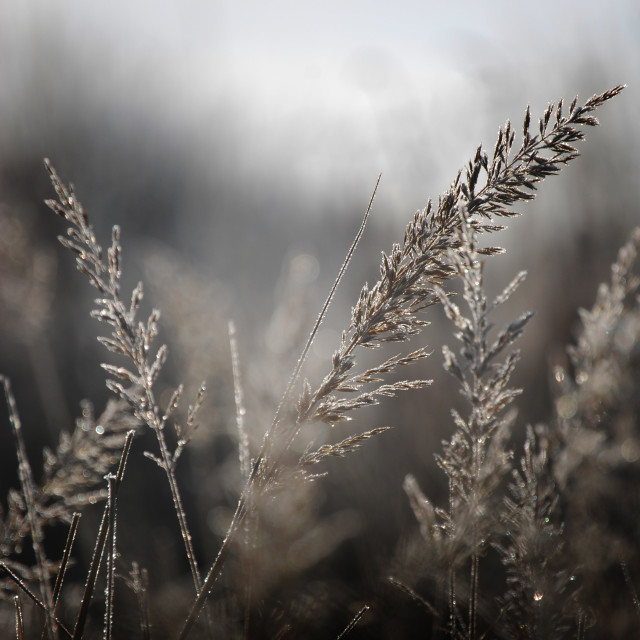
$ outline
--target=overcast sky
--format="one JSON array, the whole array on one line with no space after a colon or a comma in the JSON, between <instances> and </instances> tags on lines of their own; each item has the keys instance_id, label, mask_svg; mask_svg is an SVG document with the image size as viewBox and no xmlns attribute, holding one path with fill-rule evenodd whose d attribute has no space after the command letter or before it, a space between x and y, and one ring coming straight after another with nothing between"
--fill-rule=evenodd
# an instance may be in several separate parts
<instances>
[{"instance_id":1,"label":"overcast sky","mask_svg":"<svg viewBox=\"0 0 640 640\"><path fill-rule=\"evenodd\" d=\"M51 127L43 153L56 154L59 141L55 140L56 118L70 117L77 123L73 142L78 156L88 155L81 149L86 130L124 131L143 148L159 135L170 137L178 151L198 166L215 156L215 172L227 170L240 181L265 190L286 180L289 189L321 198L328 185L368 193L379 171L384 174L382 196L411 210L443 190L480 141L492 147L497 127L508 117L518 121L527 102L539 113L549 100L581 94L582 98L625 81L630 84L612 119L636 120L640 87L640 3L635 0L604 2L600 0L522 2L518 0L435 2L424 1L269 1L33 0L0 3L0 115L4 129L0 138L19 147Z\"/></svg>"}]
</instances>

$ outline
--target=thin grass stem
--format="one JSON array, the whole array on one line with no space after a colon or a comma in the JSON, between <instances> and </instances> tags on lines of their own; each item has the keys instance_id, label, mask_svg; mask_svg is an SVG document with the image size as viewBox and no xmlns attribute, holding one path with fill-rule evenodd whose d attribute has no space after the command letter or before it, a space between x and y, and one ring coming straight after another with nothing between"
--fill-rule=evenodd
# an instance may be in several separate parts
<instances>
[{"instance_id":1,"label":"thin grass stem","mask_svg":"<svg viewBox=\"0 0 640 640\"><path fill-rule=\"evenodd\" d=\"M111 534L109 537L109 550L107 556L107 573L105 593L106 595L103 636L104 640L111 640L112 636L114 596L115 590L115 564L117 555L116 538L116 528L117 520L115 484L116 476L109 473L106 477L108 484L108 496L107 500L109 519L109 530Z\"/></svg>"},{"instance_id":2,"label":"thin grass stem","mask_svg":"<svg viewBox=\"0 0 640 640\"><path fill-rule=\"evenodd\" d=\"M62 587L66 571L70 558L73 545L81 517L81 513L73 513L72 519L59 568L54 586L52 597L53 597L52 613L55 615L55 611ZM41 636L43 640L47 632L46 625L43 629Z\"/></svg>"},{"instance_id":3,"label":"thin grass stem","mask_svg":"<svg viewBox=\"0 0 640 640\"><path fill-rule=\"evenodd\" d=\"M3 384L16 446L16 452L18 460L18 469L30 527L32 542L37 564L37 569L42 599L47 617L48 633L52 640L55 638L55 627L52 615L52 597L51 588L47 576L47 559L42 545L43 535L38 515L35 506L35 487L31 467L26 453L26 449L22 433L22 427L9 379L4 376L0 376Z\"/></svg>"},{"instance_id":4,"label":"thin grass stem","mask_svg":"<svg viewBox=\"0 0 640 640\"><path fill-rule=\"evenodd\" d=\"M299 376L309 351L342 279L363 234L370 215L382 174L379 174L360 226L343 262L332 287L322 307L287 385L277 409L270 428L265 439L265 445L268 446L272 439L269 435L274 432L281 419L282 412L288 401ZM297 428L294 428L287 438L283 450L286 450L297 433ZM265 459L269 456L265 450Z\"/></svg>"},{"instance_id":5,"label":"thin grass stem","mask_svg":"<svg viewBox=\"0 0 640 640\"><path fill-rule=\"evenodd\" d=\"M88 615L90 603L92 599L109 530L109 502L105 506L99 529L81 603L76 620L73 635L73 640L81 640ZM130 451L134 433L133 431L128 431L121 455L114 483L114 491L118 490L123 479L127 461Z\"/></svg>"},{"instance_id":6,"label":"thin grass stem","mask_svg":"<svg viewBox=\"0 0 640 640\"><path fill-rule=\"evenodd\" d=\"M4 570L9 577L32 602L40 609L46 612L46 609L44 604L29 588L24 582L13 570L9 568L5 562L0 561L0 568ZM53 620L68 638L72 638L72 634L60 620L54 617Z\"/></svg>"},{"instance_id":7,"label":"thin grass stem","mask_svg":"<svg viewBox=\"0 0 640 640\"><path fill-rule=\"evenodd\" d=\"M342 640L355 628L362 618L371 607L368 605L364 605L339 635L336 640Z\"/></svg>"},{"instance_id":8,"label":"thin grass stem","mask_svg":"<svg viewBox=\"0 0 640 640\"><path fill-rule=\"evenodd\" d=\"M24 627L23 614L21 602L19 595L16 594L14 597L15 612L16 626L16 640L24 640Z\"/></svg>"},{"instance_id":9,"label":"thin grass stem","mask_svg":"<svg viewBox=\"0 0 640 640\"><path fill-rule=\"evenodd\" d=\"M241 475L243 482L247 480L251 472L251 462L249 444L249 439L244 422L246 412L244 400L244 394L241 375L235 324L231 320L228 324L229 342L231 356L234 387L234 396L236 411L236 426L238 434L238 450Z\"/></svg>"}]
</instances>

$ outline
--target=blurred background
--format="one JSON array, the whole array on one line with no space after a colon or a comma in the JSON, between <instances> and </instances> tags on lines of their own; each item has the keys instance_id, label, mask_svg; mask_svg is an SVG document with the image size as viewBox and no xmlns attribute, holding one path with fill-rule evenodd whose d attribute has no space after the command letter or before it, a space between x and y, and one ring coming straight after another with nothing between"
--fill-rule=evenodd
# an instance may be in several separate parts
<instances>
[{"instance_id":1,"label":"blurred background","mask_svg":"<svg viewBox=\"0 0 640 640\"><path fill-rule=\"evenodd\" d=\"M354 235L379 173L383 173L370 224L308 363L308 376L316 382L324 375L362 283L377 280L380 252L401 239L410 216L444 191L481 142L491 151L500 125L509 117L519 129L526 104L539 115L550 100L585 98L625 82L629 88L598 113L603 127L590 131L580 159L541 186L538 199L495 240L508 254L489 260L486 287L495 294L522 268L530 275L497 322L510 320L529 308L538 312L521 344L524 353L516 382L525 388L516 429L548 418L552 401L548 389L549 363L559 361L574 332L578 306L589 306L619 247L638 220L640 148L640 6L636 1L514 2L257 2L32 0L0 3L0 371L11 377L35 470L42 466L42 445L54 446L61 430L71 430L82 399L90 398L100 412L108 396L99 364L106 356L94 338L102 329L87 317L94 294L55 239L65 228L41 202L53 195L41 159L48 156L64 180L73 182L104 246L113 223L122 226L125 284L145 281L148 305L163 310L162 337L171 348L162 388L185 381L190 399L204 378L210 389L195 452L185 454L184 486L202 565L213 557L238 488L232 378L226 322L235 320L252 437L257 447L305 338ZM422 339L435 353L415 377L434 377L434 386L365 412L350 431L389 424L395 428L348 461L329 465L330 474L299 500L310 527L285 533L297 542L311 531L321 531L328 542L316 558L300 560L303 590L334 579L330 629L339 629L387 570L399 541L416 529L401 486L405 473L415 473L428 495L441 500L447 487L432 458L451 429L449 410L459 397L441 369L441 344L455 346L447 323L435 312ZM142 497L156 510L147 519L163 558L178 542L162 476ZM0 461L2 487L17 486L9 423L2 417ZM176 560L155 569L159 591L172 590L164 575L187 574L177 547ZM135 448L132 474L146 478L158 470L141 456L151 440ZM127 541L129 557L151 563L149 545L138 535ZM301 587L288 577L278 602Z\"/></svg>"}]
</instances>

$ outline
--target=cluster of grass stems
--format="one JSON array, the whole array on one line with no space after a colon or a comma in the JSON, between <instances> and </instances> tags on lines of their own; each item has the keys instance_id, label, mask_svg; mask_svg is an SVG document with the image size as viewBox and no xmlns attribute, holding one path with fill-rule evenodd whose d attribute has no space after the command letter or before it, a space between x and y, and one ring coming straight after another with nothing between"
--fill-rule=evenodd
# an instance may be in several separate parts
<instances>
[{"instance_id":1,"label":"cluster of grass stems","mask_svg":"<svg viewBox=\"0 0 640 640\"><path fill-rule=\"evenodd\" d=\"M149 428L157 441L156 453L145 453L166 476L193 584L192 601L174 638L221 637L215 588L233 546L250 545L259 528L262 504L288 485L317 480L319 465L329 457L346 457L388 427L354 433L329 444L294 447L310 424L347 422L355 411L406 391L427 387L431 381L400 377L397 372L429 356L427 346L415 346L428 323L426 309L440 305L454 328L459 350L443 346L444 367L460 389L466 408L452 411L454 430L436 460L449 482L449 503L435 508L411 475L403 484L421 532L405 564L388 580L433 619L434 638L583 638L591 622L583 594L588 593L590 569L581 564L580 549L567 543L565 520L573 514L568 507L585 473L604 473L623 464L611 425L628 409L640 339L639 280L631 271L640 240L640 230L635 230L612 268L610 283L601 285L593 310L582 312L583 327L566 368L555 371L557 412L547 424L528 427L521 455L513 447L514 402L521 391L510 384L519 356L512 347L534 314L524 312L495 334L489 315L508 300L526 276L520 272L496 299L488 299L483 282L484 260L503 250L482 241L503 228L502 220L516 215L515 204L533 199L538 184L576 158L585 128L599 124L592 112L622 91L621 85L579 104L550 104L535 126L527 107L518 148L515 129L507 122L490 154L480 146L446 192L415 215L406 228L403 240L382 256L379 280L363 287L323 378L315 383L303 377L306 357L365 227L375 191L358 232L305 345L261 443L253 448L248 432L234 325L228 326L234 377L239 463L243 485L219 551L206 567L195 551L176 472L183 450L189 446L207 390L203 382L182 422L174 418L185 393L179 384L164 407L160 405L154 386L167 358L167 345L157 346L159 310L140 320L142 282L125 298L121 290L122 264L119 228L114 226L110 245L105 253L74 190L62 181L49 161L45 163L58 199L46 203L68 226L60 240L98 293L91 315L107 329L99 341L123 363L103 365L113 399L98 419L87 402L73 434L63 434L55 451L46 451L42 480L36 484L26 452L20 419L8 378L2 377L17 456L20 488L9 492L0 524L2 597L15 605L15 638L22 640L38 626L35 620L25 620L24 601L42 612L40 637L82 639L85 635L100 572L105 571L102 632L105 640L115 637L118 546L118 496L136 432ZM83 507L103 500L105 505L76 618L62 620L56 612ZM493 606L483 604L480 581L482 561L492 549L502 561L505 587ZM141 638L154 638L148 595L149 574L134 562L126 580L139 601ZM48 558L43 543L47 526L68 522L69 536L58 561ZM364 368L358 367L358 354L388 343L415 345ZM338 637L347 637L376 605L374 601L359 609ZM24 538L30 539L35 563L19 562ZM616 559L632 592L628 557ZM285 622L279 637L295 637L297 631ZM248 621L235 620L239 635L248 635Z\"/></svg>"}]
</instances>

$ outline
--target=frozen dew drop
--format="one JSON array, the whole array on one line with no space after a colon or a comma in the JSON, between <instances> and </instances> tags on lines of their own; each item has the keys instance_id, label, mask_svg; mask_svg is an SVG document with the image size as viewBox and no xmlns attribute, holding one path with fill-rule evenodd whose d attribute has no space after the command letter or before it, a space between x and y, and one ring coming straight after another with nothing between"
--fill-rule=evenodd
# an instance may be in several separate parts
<instances>
[{"instance_id":1,"label":"frozen dew drop","mask_svg":"<svg viewBox=\"0 0 640 640\"><path fill-rule=\"evenodd\" d=\"M104 431L104 427L102 425L98 424L97 426L96 424L95 430L98 435L103 435L105 430Z\"/></svg>"}]
</instances>

